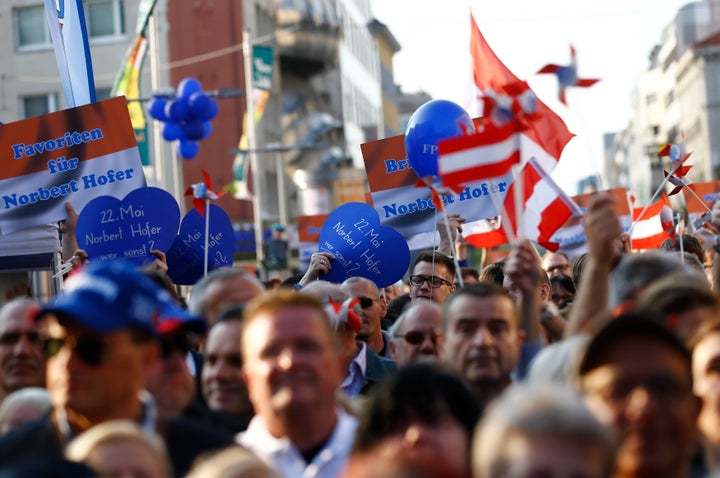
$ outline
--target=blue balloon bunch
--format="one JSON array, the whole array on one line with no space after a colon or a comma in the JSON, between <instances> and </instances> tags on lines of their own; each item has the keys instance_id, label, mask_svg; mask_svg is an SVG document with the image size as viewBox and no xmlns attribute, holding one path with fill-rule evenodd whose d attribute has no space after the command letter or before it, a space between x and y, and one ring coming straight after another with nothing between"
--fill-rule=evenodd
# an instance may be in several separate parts
<instances>
[{"instance_id":1,"label":"blue balloon bunch","mask_svg":"<svg viewBox=\"0 0 720 478\"><path fill-rule=\"evenodd\" d=\"M166 141L177 141L177 151L180 156L186 159L194 158L198 154L199 148L198 141L206 138L211 134L212 128L210 121L217 115L218 107L217 101L202 91L202 86L196 78L185 78L178 84L176 96L172 97L155 97L149 105L149 113L151 117L164 123L162 134Z\"/></svg>"}]
</instances>

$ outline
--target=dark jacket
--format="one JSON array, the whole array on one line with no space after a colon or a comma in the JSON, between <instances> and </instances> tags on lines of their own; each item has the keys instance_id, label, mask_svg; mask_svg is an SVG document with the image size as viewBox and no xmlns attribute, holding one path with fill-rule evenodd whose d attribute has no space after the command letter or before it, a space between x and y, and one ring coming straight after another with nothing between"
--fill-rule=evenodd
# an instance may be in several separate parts
<instances>
[{"instance_id":1,"label":"dark jacket","mask_svg":"<svg viewBox=\"0 0 720 478\"><path fill-rule=\"evenodd\" d=\"M184 476L190 469L196 457L204 452L224 448L233 444L233 436L192 420L182 418L180 419L170 419L159 427L158 432L163 438L168 452L175 476ZM7 466L18 462L55 457L62 457L65 440L52 419L50 414L12 431L0 439L0 470Z\"/></svg>"},{"instance_id":2,"label":"dark jacket","mask_svg":"<svg viewBox=\"0 0 720 478\"><path fill-rule=\"evenodd\" d=\"M393 360L380 356L368 347L366 347L366 371L364 379L364 383L360 390L360 395L366 395L375 384L383 379L386 375L394 373L397 371L397 366Z\"/></svg>"}]
</instances>

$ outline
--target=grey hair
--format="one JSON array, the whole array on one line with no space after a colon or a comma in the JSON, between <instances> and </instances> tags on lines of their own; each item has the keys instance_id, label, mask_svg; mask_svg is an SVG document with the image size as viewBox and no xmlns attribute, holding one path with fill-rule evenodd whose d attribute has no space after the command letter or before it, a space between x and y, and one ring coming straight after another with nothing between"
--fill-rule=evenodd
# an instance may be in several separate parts
<instances>
[{"instance_id":1,"label":"grey hair","mask_svg":"<svg viewBox=\"0 0 720 478\"><path fill-rule=\"evenodd\" d=\"M674 271L686 267L677 255L657 250L650 250L640 253L636 253L624 256L612 272L610 276L609 287L609 299L608 304L611 310L623 303L636 297L640 291L652 282Z\"/></svg>"},{"instance_id":2,"label":"grey hair","mask_svg":"<svg viewBox=\"0 0 720 478\"><path fill-rule=\"evenodd\" d=\"M226 267L213 270L193 285L188 300L188 308L189 312L206 317L207 312L207 301L206 292L208 288L213 282L227 278L241 276L249 280L257 283L261 290L265 290L265 286L262 283L255 275L244 269L236 268L230 268Z\"/></svg>"},{"instance_id":3,"label":"grey hair","mask_svg":"<svg viewBox=\"0 0 720 478\"><path fill-rule=\"evenodd\" d=\"M490 478L505 475L512 462L507 454L509 441L515 437L528 438L561 437L587 447L598 448L604 452L606 469L609 475L614 461L615 441L611 431L602 425L587 408L579 394L568 387L548 384L531 384L519 383L511 386L489 405L483 418L476 428L474 436L472 457L474 478Z\"/></svg>"},{"instance_id":4,"label":"grey hair","mask_svg":"<svg viewBox=\"0 0 720 478\"><path fill-rule=\"evenodd\" d=\"M19 408L22 405L29 405L37 411L37 416L40 417L49 411L52 407L51 398L49 393L46 389L38 387L28 387L14 391L7 395L0 406L0 429L3 429L6 423Z\"/></svg>"}]
</instances>

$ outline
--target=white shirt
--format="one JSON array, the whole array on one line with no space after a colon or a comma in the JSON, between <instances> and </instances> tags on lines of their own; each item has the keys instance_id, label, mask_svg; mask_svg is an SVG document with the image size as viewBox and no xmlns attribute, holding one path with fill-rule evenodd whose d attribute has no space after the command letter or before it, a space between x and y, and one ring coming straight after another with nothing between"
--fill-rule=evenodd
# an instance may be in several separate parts
<instances>
[{"instance_id":1,"label":"white shirt","mask_svg":"<svg viewBox=\"0 0 720 478\"><path fill-rule=\"evenodd\" d=\"M355 398L359 393L365 383L365 379L367 367L367 345L362 341L357 341L358 353L350 364L347 376L339 388L350 398Z\"/></svg>"},{"instance_id":2,"label":"white shirt","mask_svg":"<svg viewBox=\"0 0 720 478\"><path fill-rule=\"evenodd\" d=\"M246 431L239 433L236 437L236 442L255 453L266 463L277 470L284 478L336 478L344 470L354 442L354 438L358 423L357 419L338 408L337 410L338 420L335 428L330 438L322 450L316 454L311 463L307 464L301 454L287 437L277 438L271 435L265 426L263 419L258 414L252 419Z\"/></svg>"}]
</instances>

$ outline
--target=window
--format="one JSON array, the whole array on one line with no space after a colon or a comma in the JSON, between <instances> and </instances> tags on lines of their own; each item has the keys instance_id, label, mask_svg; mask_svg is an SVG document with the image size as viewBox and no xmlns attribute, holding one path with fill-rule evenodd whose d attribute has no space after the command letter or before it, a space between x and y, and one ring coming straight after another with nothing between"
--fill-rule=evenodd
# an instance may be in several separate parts
<instances>
[{"instance_id":1,"label":"window","mask_svg":"<svg viewBox=\"0 0 720 478\"><path fill-rule=\"evenodd\" d=\"M88 36L92 39L99 38L116 37L125 34L123 4L122 0L91 0L86 2L84 7L87 24Z\"/></svg>"},{"instance_id":2,"label":"window","mask_svg":"<svg viewBox=\"0 0 720 478\"><path fill-rule=\"evenodd\" d=\"M27 50L50 47L51 43L44 7L42 4L26 7L18 7L13 10L14 15L15 35L16 44L19 50Z\"/></svg>"},{"instance_id":3,"label":"window","mask_svg":"<svg viewBox=\"0 0 720 478\"><path fill-rule=\"evenodd\" d=\"M57 93L48 93L50 94L32 95L25 96L21 98L22 108L22 113L24 118L28 118L45 114L52 112L57 111L59 107Z\"/></svg>"}]
</instances>

